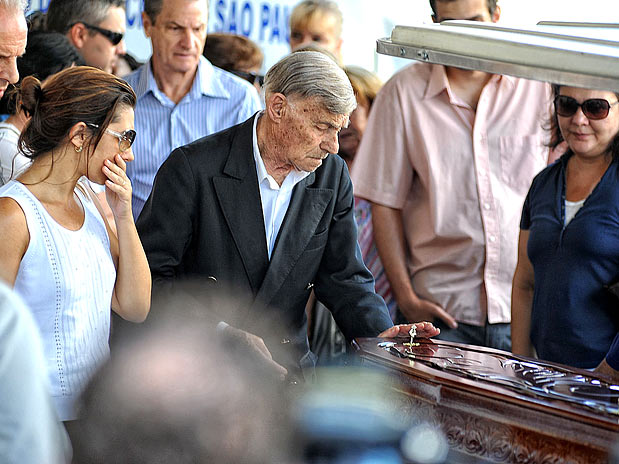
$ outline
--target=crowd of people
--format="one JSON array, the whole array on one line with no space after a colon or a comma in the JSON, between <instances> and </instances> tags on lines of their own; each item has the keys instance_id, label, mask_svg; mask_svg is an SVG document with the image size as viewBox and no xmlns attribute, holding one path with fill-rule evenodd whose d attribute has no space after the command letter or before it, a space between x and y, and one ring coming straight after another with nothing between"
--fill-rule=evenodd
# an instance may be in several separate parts
<instances>
[{"instance_id":1,"label":"crowd of people","mask_svg":"<svg viewBox=\"0 0 619 464\"><path fill-rule=\"evenodd\" d=\"M153 56L142 65L126 54L124 2L117 0L51 0L48 12L26 22L23 0L0 0L0 95L6 119L0 125L0 454L15 462L69 462L74 445L73 462L108 462L126 457L132 462L243 462L239 432L254 445L253 462L283 461L292 455L283 427L266 431L250 419L252 405L265 401L255 412L273 427L284 417L274 413L275 391L315 380L315 364L338 364L353 337L404 337L414 327L418 336L489 347L587 369L619 379L619 321L616 285L619 281L619 94L571 87L427 63L410 64L383 84L370 70L342 64L342 14L333 0L302 0L290 13L290 53L262 75L263 54L258 46L241 35L207 34L207 0L145 0L142 20ZM496 0L429 0L435 22L453 19L496 22L502 14ZM205 421L209 416L221 426L215 434Z\"/></svg>"}]
</instances>

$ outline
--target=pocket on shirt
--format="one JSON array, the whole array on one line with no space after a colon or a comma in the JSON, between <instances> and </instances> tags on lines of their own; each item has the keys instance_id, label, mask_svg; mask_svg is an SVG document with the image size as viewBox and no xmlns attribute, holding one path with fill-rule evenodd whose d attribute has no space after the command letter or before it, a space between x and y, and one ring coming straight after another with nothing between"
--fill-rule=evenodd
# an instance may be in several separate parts
<instances>
[{"instance_id":1,"label":"pocket on shirt","mask_svg":"<svg viewBox=\"0 0 619 464\"><path fill-rule=\"evenodd\" d=\"M546 166L547 160L548 148L543 145L543 139L537 135L530 135L528 136L500 136L498 141L500 161L501 179L504 183L523 195L527 193L534 176Z\"/></svg>"},{"instance_id":2,"label":"pocket on shirt","mask_svg":"<svg viewBox=\"0 0 619 464\"><path fill-rule=\"evenodd\" d=\"M305 251L309 251L317 249L324 248L328 238L329 229L328 228L314 235L313 236L308 243L307 247L306 247Z\"/></svg>"}]
</instances>

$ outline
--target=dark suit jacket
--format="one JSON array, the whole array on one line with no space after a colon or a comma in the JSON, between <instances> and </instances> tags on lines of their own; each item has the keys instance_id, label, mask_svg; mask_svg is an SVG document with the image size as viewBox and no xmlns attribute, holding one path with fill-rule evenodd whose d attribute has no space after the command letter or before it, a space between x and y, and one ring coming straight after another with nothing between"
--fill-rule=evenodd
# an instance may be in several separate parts
<instances>
[{"instance_id":1,"label":"dark suit jacket","mask_svg":"<svg viewBox=\"0 0 619 464\"><path fill-rule=\"evenodd\" d=\"M211 285L233 285L236 291L253 295L253 306L222 317L230 324L263 337L268 347L276 352L274 358L288 368L308 367L314 364L307 339L305 305L313 287L318 299L330 309L338 325L347 338L374 336L393 325L382 299L374 293L373 278L363 263L357 240L357 233L354 219L352 186L345 163L336 155L329 155L320 167L295 186L292 197L269 263L261 202L253 152L253 118L243 123L174 150L157 173L152 192L137 222L137 226L150 266L155 290L167 282L198 278ZM276 334L269 334L269 328L277 328Z\"/></svg>"}]
</instances>

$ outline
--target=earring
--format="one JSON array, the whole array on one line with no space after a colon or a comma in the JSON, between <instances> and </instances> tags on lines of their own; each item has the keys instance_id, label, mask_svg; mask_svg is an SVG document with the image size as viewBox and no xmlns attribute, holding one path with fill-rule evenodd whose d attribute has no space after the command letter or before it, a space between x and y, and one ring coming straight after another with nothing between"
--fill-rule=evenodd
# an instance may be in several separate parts
<instances>
[{"instance_id":1,"label":"earring","mask_svg":"<svg viewBox=\"0 0 619 464\"><path fill-rule=\"evenodd\" d=\"M82 151L83 147L84 146L78 146L80 147L74 146L75 152L80 153Z\"/></svg>"}]
</instances>

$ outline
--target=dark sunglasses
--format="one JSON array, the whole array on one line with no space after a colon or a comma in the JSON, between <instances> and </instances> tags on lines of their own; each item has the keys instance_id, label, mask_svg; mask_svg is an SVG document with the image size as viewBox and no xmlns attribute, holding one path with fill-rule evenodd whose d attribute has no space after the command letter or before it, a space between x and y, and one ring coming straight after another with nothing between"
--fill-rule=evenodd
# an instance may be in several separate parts
<instances>
[{"instance_id":1,"label":"dark sunglasses","mask_svg":"<svg viewBox=\"0 0 619 464\"><path fill-rule=\"evenodd\" d=\"M124 34L122 33L116 32L96 26L83 22L81 22L86 28L95 31L99 33L105 37L114 45L118 45L123 38Z\"/></svg>"},{"instance_id":2,"label":"dark sunglasses","mask_svg":"<svg viewBox=\"0 0 619 464\"><path fill-rule=\"evenodd\" d=\"M606 99L589 99L580 103L575 99L571 97L563 95L559 95L554 99L555 110L558 115L564 117L571 117L577 112L578 108L582 108L583 113L589 120L600 120L606 118L608 115L611 107L618 103L618 100L611 104Z\"/></svg>"},{"instance_id":3,"label":"dark sunglasses","mask_svg":"<svg viewBox=\"0 0 619 464\"><path fill-rule=\"evenodd\" d=\"M230 72L233 74L246 80L252 84L258 83L260 87L261 86L262 86L264 82L264 76L262 75L251 72L247 72L235 70L232 70L228 72Z\"/></svg>"}]
</instances>

